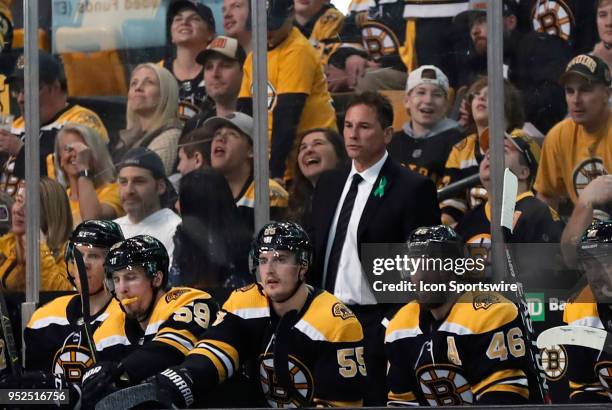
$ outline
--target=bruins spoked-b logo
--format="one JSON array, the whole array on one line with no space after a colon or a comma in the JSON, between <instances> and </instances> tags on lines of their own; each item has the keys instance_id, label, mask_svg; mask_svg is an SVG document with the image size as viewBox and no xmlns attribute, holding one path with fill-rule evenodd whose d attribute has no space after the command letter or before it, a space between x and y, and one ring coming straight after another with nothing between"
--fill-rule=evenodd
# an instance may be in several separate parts
<instances>
[{"instance_id":1,"label":"bruins spoked-b logo","mask_svg":"<svg viewBox=\"0 0 612 410\"><path fill-rule=\"evenodd\" d=\"M361 29L363 45L364 47L375 60L387 55L391 55L398 54L401 45L396 35L391 29L384 25L374 21L369 20L364 23Z\"/></svg>"},{"instance_id":2,"label":"bruins spoked-b logo","mask_svg":"<svg viewBox=\"0 0 612 410\"><path fill-rule=\"evenodd\" d=\"M70 382L81 382L82 377L86 369L93 366L94 362L90 351L87 347L80 345L71 345L73 344L65 346L56 353L53 362L54 364L53 373L59 374L63 374L66 380Z\"/></svg>"},{"instance_id":3,"label":"bruins spoked-b logo","mask_svg":"<svg viewBox=\"0 0 612 410\"><path fill-rule=\"evenodd\" d=\"M273 357L273 353L267 353L260 358L260 364L259 368L260 374L260 380L263 392L270 407L277 408L291 408L302 407L304 403L311 403L314 392L314 387L313 378L308 368L296 358L291 355L288 356L288 365L289 375L294 387L291 392L279 385L274 369ZM297 393L302 397L295 397Z\"/></svg>"},{"instance_id":4,"label":"bruins spoked-b logo","mask_svg":"<svg viewBox=\"0 0 612 410\"><path fill-rule=\"evenodd\" d=\"M416 372L417 378L423 393L430 406L441 406L473 404L474 400L473 394L471 390L471 386L461 372L461 368L451 365L431 364L420 367Z\"/></svg>"},{"instance_id":5,"label":"bruins spoked-b logo","mask_svg":"<svg viewBox=\"0 0 612 410\"><path fill-rule=\"evenodd\" d=\"M533 26L535 31L558 36L565 40L569 39L571 35L572 26L575 22L575 18L573 14L572 10L564 0L538 0L533 9L532 18Z\"/></svg>"},{"instance_id":6,"label":"bruins spoked-b logo","mask_svg":"<svg viewBox=\"0 0 612 410\"><path fill-rule=\"evenodd\" d=\"M599 176L608 174L602 159L598 157L592 157L584 160L575 168L573 175L573 182L575 193L579 197L582 191L588 184Z\"/></svg>"},{"instance_id":7,"label":"bruins spoked-b logo","mask_svg":"<svg viewBox=\"0 0 612 410\"><path fill-rule=\"evenodd\" d=\"M541 362L547 379L551 381L556 381L561 379L565 374L567 370L568 360L567 353L564 347L560 345L556 345L549 348L544 348L541 352Z\"/></svg>"}]
</instances>

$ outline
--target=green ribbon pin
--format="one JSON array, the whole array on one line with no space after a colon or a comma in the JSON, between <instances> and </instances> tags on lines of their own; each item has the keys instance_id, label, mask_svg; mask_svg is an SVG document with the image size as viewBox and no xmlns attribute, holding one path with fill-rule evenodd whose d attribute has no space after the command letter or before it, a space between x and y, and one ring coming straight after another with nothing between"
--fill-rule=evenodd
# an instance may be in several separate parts
<instances>
[{"instance_id":1,"label":"green ribbon pin","mask_svg":"<svg viewBox=\"0 0 612 410\"><path fill-rule=\"evenodd\" d=\"M376 197L382 198L383 194L384 195L387 184L387 180L385 176L382 176L379 181L379 183L373 194Z\"/></svg>"}]
</instances>

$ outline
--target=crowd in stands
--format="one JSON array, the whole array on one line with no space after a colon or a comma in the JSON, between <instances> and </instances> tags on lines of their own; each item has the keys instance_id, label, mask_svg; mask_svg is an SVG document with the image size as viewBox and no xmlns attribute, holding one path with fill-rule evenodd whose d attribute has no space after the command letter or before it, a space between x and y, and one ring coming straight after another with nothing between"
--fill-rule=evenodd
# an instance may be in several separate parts
<instances>
[{"instance_id":1,"label":"crowd in stands","mask_svg":"<svg viewBox=\"0 0 612 410\"><path fill-rule=\"evenodd\" d=\"M384 320L394 313L388 304L376 304L361 267L361 243L404 243L416 227L444 224L455 229L464 242L487 249L491 241L490 154L488 99L486 2L470 1L353 0L345 16L326 0L271 0L267 2L268 46L268 134L256 135L253 118L252 25L249 0L223 0L223 22L216 21L206 1L172 0L167 6L168 56L161 61L138 61L129 73L123 129L111 135L101 113L73 102L61 57L40 51L40 137L41 291L75 290L63 258L73 228L90 219L116 221L126 239L148 234L163 244L169 256L167 281L173 286L188 286L211 292L221 305L231 291L256 281L249 268L249 250L255 231L254 140L269 138L269 199L271 220L296 222L310 235L315 255L304 281L333 294L353 311L363 326L368 388L363 404L385 404L389 392L385 389ZM612 219L612 115L612 0L583 0L566 3L531 0L503 0L505 165L519 180L513 231L506 239L511 242L564 244L562 256L567 266L575 268L579 241L592 221ZM25 291L25 84L23 55L16 55L14 68L5 77L17 115L10 130L0 129L0 222L9 224L0 240L0 288L13 292ZM439 202L436 190L478 174L479 180ZM10 42L9 34L0 32L0 41ZM0 18L12 18L0 8Z\"/></svg>"}]
</instances>

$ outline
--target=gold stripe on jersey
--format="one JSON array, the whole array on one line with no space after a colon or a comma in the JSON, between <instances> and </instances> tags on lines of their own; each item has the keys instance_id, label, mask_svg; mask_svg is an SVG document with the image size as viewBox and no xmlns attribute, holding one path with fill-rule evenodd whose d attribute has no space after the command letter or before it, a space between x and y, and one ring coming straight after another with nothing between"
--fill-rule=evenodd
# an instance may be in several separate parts
<instances>
[{"instance_id":1,"label":"gold stripe on jersey","mask_svg":"<svg viewBox=\"0 0 612 410\"><path fill-rule=\"evenodd\" d=\"M196 354L208 357L217 369L219 382L222 382L226 379L231 378L235 371L239 365L239 355L237 350L229 344L218 340L204 339L188 355Z\"/></svg>"},{"instance_id":2,"label":"gold stripe on jersey","mask_svg":"<svg viewBox=\"0 0 612 410\"><path fill-rule=\"evenodd\" d=\"M331 401L314 398L313 401L313 407L337 407L350 408L363 407L363 400L351 401Z\"/></svg>"},{"instance_id":3,"label":"gold stripe on jersey","mask_svg":"<svg viewBox=\"0 0 612 410\"><path fill-rule=\"evenodd\" d=\"M223 310L234 314L246 319L269 316L269 307L267 299L263 294L259 284L252 284L233 291L228 299L223 306Z\"/></svg>"},{"instance_id":4,"label":"gold stripe on jersey","mask_svg":"<svg viewBox=\"0 0 612 410\"><path fill-rule=\"evenodd\" d=\"M269 207L287 207L288 205L289 194L279 183L272 179L269 179ZM253 180L242 197L236 202L236 207L242 206L244 207L255 208L255 184Z\"/></svg>"},{"instance_id":5,"label":"gold stripe on jersey","mask_svg":"<svg viewBox=\"0 0 612 410\"><path fill-rule=\"evenodd\" d=\"M523 385L522 387L512 386L521 390L516 392L523 395L522 390L524 390L528 396L528 388L523 386L527 386L527 380L526 375L522 370L516 369L506 369L497 371L487 377L481 381L472 385L472 390L476 396L480 396L491 391L500 391L497 387L512 383Z\"/></svg>"},{"instance_id":6,"label":"gold stripe on jersey","mask_svg":"<svg viewBox=\"0 0 612 410\"><path fill-rule=\"evenodd\" d=\"M569 395L570 399L574 398L576 395L589 392L590 393L595 393L604 397L607 397L607 393L604 387L600 383L599 381L592 383L578 383L570 380L569 383L570 394Z\"/></svg>"},{"instance_id":7,"label":"gold stripe on jersey","mask_svg":"<svg viewBox=\"0 0 612 410\"><path fill-rule=\"evenodd\" d=\"M193 349L194 345L197 340L191 332L187 330L179 330L166 327L159 330L153 340L159 342L171 345L185 355L191 350Z\"/></svg>"},{"instance_id":8,"label":"gold stripe on jersey","mask_svg":"<svg viewBox=\"0 0 612 410\"><path fill-rule=\"evenodd\" d=\"M590 286L585 286L573 300L566 304L563 315L563 321L570 325L577 325L593 327L603 329L604 327L599 316L598 307L591 289Z\"/></svg>"},{"instance_id":9,"label":"gold stripe on jersey","mask_svg":"<svg viewBox=\"0 0 612 410\"><path fill-rule=\"evenodd\" d=\"M388 398L389 400L393 401L412 402L416 402L417 400L416 395L412 392L400 393L396 393L392 391L389 391Z\"/></svg>"},{"instance_id":10,"label":"gold stripe on jersey","mask_svg":"<svg viewBox=\"0 0 612 410\"><path fill-rule=\"evenodd\" d=\"M361 341L363 338L363 332L361 327L353 312L334 296L327 292L323 292L315 297L306 313L295 326L300 331L313 340L333 342L343 342L352 343Z\"/></svg>"},{"instance_id":11,"label":"gold stripe on jersey","mask_svg":"<svg viewBox=\"0 0 612 410\"><path fill-rule=\"evenodd\" d=\"M340 11L333 7L330 7L318 18L314 26L309 39L318 42L324 40L337 39L344 23L345 17Z\"/></svg>"},{"instance_id":12,"label":"gold stripe on jersey","mask_svg":"<svg viewBox=\"0 0 612 410\"><path fill-rule=\"evenodd\" d=\"M498 384L491 387L487 392L492 392L496 391L501 392L508 392L518 394L527 399L529 398L529 389L526 387L522 387L510 385L502 384ZM524 382L527 382L526 378ZM477 397L480 398L480 396Z\"/></svg>"},{"instance_id":13,"label":"gold stripe on jersey","mask_svg":"<svg viewBox=\"0 0 612 410\"><path fill-rule=\"evenodd\" d=\"M64 325L68 324L66 308L69 302L76 295L66 295L54 299L53 303L48 303L37 309L33 314L27 325L28 328L37 329L45 327L52 324L59 324Z\"/></svg>"},{"instance_id":14,"label":"gold stripe on jersey","mask_svg":"<svg viewBox=\"0 0 612 410\"><path fill-rule=\"evenodd\" d=\"M422 333L422 332L419 326L419 322L420 306L416 301L412 301L401 308L395 315L392 320L388 322L385 335L385 343L391 343L397 340L407 338L415 337Z\"/></svg>"},{"instance_id":15,"label":"gold stripe on jersey","mask_svg":"<svg viewBox=\"0 0 612 410\"><path fill-rule=\"evenodd\" d=\"M376 2L373 0L352 0L349 5L348 9L349 13L353 13L369 11L367 10L371 7L372 7L376 6Z\"/></svg>"},{"instance_id":16,"label":"gold stripe on jersey","mask_svg":"<svg viewBox=\"0 0 612 410\"><path fill-rule=\"evenodd\" d=\"M489 332L499 328L508 323L512 322L518 316L518 310L514 304L500 294L492 292L466 292L457 300L444 323L440 326L439 330L444 331L461 334L477 334ZM474 313L481 310L478 315Z\"/></svg>"},{"instance_id":17,"label":"gold stripe on jersey","mask_svg":"<svg viewBox=\"0 0 612 410\"><path fill-rule=\"evenodd\" d=\"M167 292L157 303L152 313L147 327L146 334L156 333L158 329L155 328L172 316L178 308L191 304L198 299L211 299L211 296L206 292L191 288L179 287L174 287Z\"/></svg>"}]
</instances>

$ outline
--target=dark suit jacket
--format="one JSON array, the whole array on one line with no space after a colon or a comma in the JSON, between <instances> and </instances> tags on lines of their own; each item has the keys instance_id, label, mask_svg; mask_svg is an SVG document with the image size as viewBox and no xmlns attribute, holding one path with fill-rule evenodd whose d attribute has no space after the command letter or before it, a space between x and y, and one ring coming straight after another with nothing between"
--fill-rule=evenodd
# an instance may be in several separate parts
<instances>
[{"instance_id":1,"label":"dark suit jacket","mask_svg":"<svg viewBox=\"0 0 612 410\"><path fill-rule=\"evenodd\" d=\"M358 228L358 243L360 248L362 243L401 243L406 241L414 228L440 224L440 213L435 186L431 180L404 168L388 157L379 174L362 214ZM322 281L328 235L333 222L333 218L346 181L351 169L350 165L342 169L330 171L322 174L317 183L313 199L311 237L314 243L314 265L308 274L308 282L317 287L324 288ZM383 197L374 194L383 175L387 181ZM362 249L358 249L359 255Z\"/></svg>"}]
</instances>

